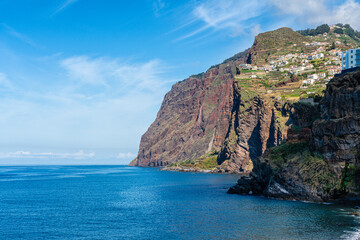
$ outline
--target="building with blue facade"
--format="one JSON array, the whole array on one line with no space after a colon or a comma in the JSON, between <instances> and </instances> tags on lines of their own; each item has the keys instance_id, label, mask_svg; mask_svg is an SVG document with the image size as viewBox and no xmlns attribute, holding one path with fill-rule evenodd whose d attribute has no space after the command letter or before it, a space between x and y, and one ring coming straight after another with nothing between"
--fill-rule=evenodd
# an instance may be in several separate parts
<instances>
[{"instance_id":1,"label":"building with blue facade","mask_svg":"<svg viewBox=\"0 0 360 240\"><path fill-rule=\"evenodd\" d=\"M360 67L360 48L356 48L358 49L350 49L347 51L342 53L342 59L341 57L342 65L342 70L350 69L353 68Z\"/></svg>"}]
</instances>

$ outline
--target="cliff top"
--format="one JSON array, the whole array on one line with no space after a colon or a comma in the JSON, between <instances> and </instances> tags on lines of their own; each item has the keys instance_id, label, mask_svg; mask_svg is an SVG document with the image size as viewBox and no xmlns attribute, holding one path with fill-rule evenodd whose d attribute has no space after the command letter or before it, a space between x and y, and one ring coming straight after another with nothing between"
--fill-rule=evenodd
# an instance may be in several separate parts
<instances>
[{"instance_id":1,"label":"cliff top","mask_svg":"<svg viewBox=\"0 0 360 240\"><path fill-rule=\"evenodd\" d=\"M255 37L255 41L254 44L255 45L257 50L269 50L275 48L280 48L288 46L286 45L300 44L308 40L302 35L301 34L294 31L292 29L287 27L283 27L276 30L263 33L261 33Z\"/></svg>"}]
</instances>

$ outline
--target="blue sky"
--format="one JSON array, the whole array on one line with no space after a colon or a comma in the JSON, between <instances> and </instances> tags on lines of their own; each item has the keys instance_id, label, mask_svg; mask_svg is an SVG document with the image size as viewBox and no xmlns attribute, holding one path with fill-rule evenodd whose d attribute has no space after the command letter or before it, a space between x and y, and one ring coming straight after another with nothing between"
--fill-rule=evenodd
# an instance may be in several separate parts
<instances>
[{"instance_id":1,"label":"blue sky","mask_svg":"<svg viewBox=\"0 0 360 240\"><path fill-rule=\"evenodd\" d=\"M350 23L355 29L360 30L360 5L358 1L350 0L343 1L281 0L259 1L208 0L204 1L135 0L131 1L99 0L0 0L0 164L126 164L136 156L141 136L155 118L165 93L170 90L172 84L189 76L198 73L251 46L255 35L261 32L288 26L296 30L319 25L323 23Z\"/></svg>"}]
</instances>

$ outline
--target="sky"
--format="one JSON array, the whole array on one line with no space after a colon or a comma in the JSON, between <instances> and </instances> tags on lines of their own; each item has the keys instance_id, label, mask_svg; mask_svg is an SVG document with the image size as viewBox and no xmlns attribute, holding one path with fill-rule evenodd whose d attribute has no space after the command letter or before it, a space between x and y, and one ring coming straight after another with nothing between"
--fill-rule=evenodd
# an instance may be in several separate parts
<instances>
[{"instance_id":1,"label":"sky","mask_svg":"<svg viewBox=\"0 0 360 240\"><path fill-rule=\"evenodd\" d=\"M195 74L205 71L210 67L250 47L258 33L286 26L297 30L316 27L321 24L349 23L355 29L360 30L360 2L353 0L338 1L334 0L271 0L267 1L253 0L206 0L202 1L188 0L134 0L130 1L106 0L0 0L0 165L65 164L126 164L136 157L141 136L155 119L163 98L173 84Z\"/></svg>"}]
</instances>

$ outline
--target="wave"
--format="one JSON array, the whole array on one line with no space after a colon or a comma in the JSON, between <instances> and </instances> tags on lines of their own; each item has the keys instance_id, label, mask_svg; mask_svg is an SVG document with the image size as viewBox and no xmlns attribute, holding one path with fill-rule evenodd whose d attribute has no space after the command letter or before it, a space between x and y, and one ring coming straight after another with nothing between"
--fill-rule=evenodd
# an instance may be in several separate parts
<instances>
[{"instance_id":1,"label":"wave","mask_svg":"<svg viewBox=\"0 0 360 240\"><path fill-rule=\"evenodd\" d=\"M359 240L360 238L360 227L355 227L353 231L345 231L344 235L340 238L342 239L351 240ZM357 223L360 225L360 217L356 216L354 216L352 217L356 218Z\"/></svg>"},{"instance_id":2,"label":"wave","mask_svg":"<svg viewBox=\"0 0 360 240\"><path fill-rule=\"evenodd\" d=\"M352 240L359 240L360 238L360 228L354 231L346 231L344 235L341 239Z\"/></svg>"}]
</instances>

